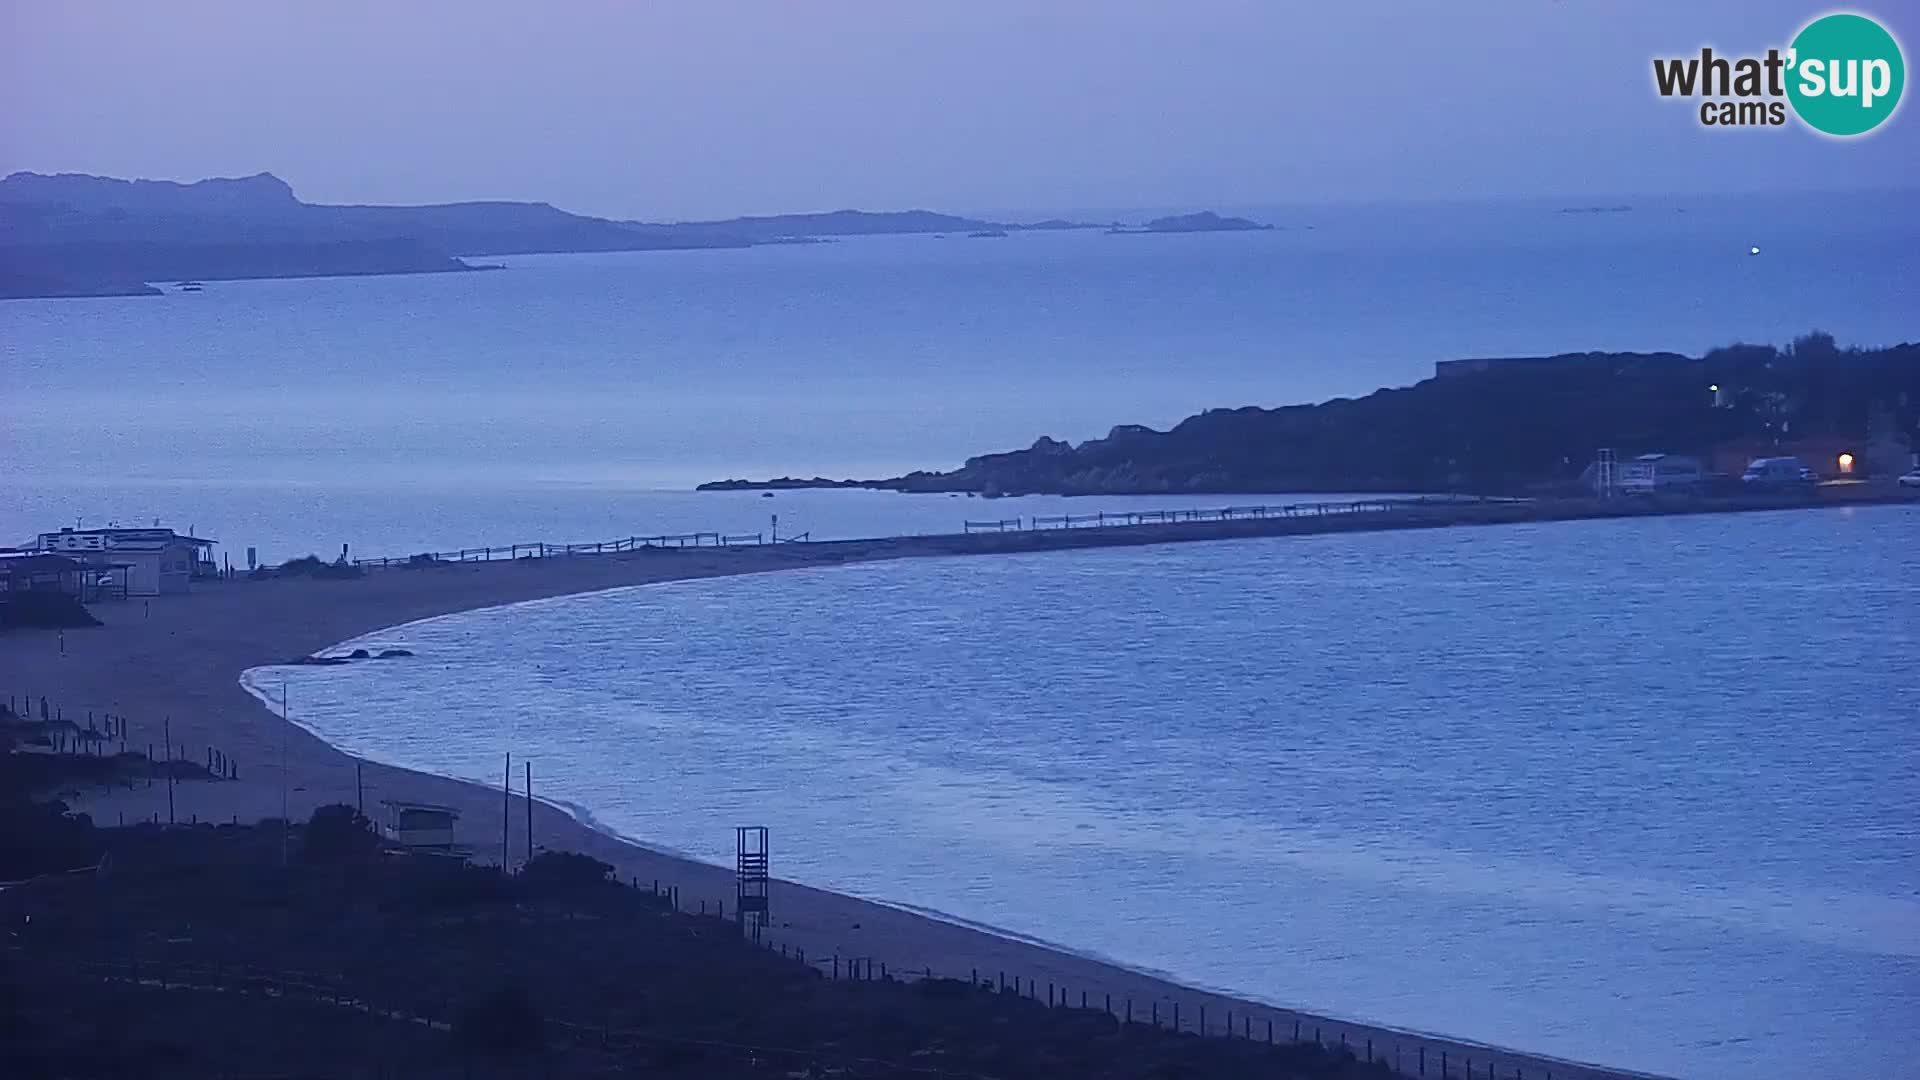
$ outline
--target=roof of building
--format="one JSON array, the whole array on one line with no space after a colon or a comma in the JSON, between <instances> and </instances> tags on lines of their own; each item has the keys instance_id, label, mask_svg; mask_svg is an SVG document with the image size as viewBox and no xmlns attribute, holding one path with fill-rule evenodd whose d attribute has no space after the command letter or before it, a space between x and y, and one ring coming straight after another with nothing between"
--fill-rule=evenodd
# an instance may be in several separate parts
<instances>
[{"instance_id":1,"label":"roof of building","mask_svg":"<svg viewBox=\"0 0 1920 1080\"><path fill-rule=\"evenodd\" d=\"M397 810L416 810L446 813L458 817L460 813L459 809L446 805L407 800L398 800L386 799L381 804Z\"/></svg>"},{"instance_id":2,"label":"roof of building","mask_svg":"<svg viewBox=\"0 0 1920 1080\"><path fill-rule=\"evenodd\" d=\"M92 529L78 529L70 527L64 527L58 530L40 533L38 538L43 545L51 538L96 536L112 540L116 546L126 546L132 543L146 542L163 543L182 541L197 545L212 546L218 544L216 540L178 533L170 528L140 528L112 527Z\"/></svg>"},{"instance_id":3,"label":"roof of building","mask_svg":"<svg viewBox=\"0 0 1920 1080\"><path fill-rule=\"evenodd\" d=\"M0 551L0 572L10 576L83 571L86 567L80 562L62 555L34 552Z\"/></svg>"}]
</instances>

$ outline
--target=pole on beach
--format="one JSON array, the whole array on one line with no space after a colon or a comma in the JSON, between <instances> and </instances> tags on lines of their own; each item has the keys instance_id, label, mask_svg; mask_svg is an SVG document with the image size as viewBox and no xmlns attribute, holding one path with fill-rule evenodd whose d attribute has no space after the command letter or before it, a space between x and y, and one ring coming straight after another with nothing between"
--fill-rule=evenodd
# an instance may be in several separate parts
<instances>
[{"instance_id":1,"label":"pole on beach","mask_svg":"<svg viewBox=\"0 0 1920 1080\"><path fill-rule=\"evenodd\" d=\"M503 874L511 873L510 841L511 799L511 752L505 754L505 769L503 777L503 821L502 862L501 867Z\"/></svg>"},{"instance_id":2,"label":"pole on beach","mask_svg":"<svg viewBox=\"0 0 1920 1080\"><path fill-rule=\"evenodd\" d=\"M287 683L283 678L282 687L282 714L283 722L281 730L282 737L280 751L280 768L282 783L282 866L288 865L289 860L289 846L290 838L289 781L287 770L288 729L290 724Z\"/></svg>"},{"instance_id":3,"label":"pole on beach","mask_svg":"<svg viewBox=\"0 0 1920 1080\"><path fill-rule=\"evenodd\" d=\"M170 715L163 718L163 742L167 759L166 785L169 813L168 824L175 824L174 785L172 762L172 752L170 738Z\"/></svg>"},{"instance_id":4,"label":"pole on beach","mask_svg":"<svg viewBox=\"0 0 1920 1080\"><path fill-rule=\"evenodd\" d=\"M525 785L524 790L526 809L526 861L531 862L534 856L533 815L533 807L531 781L531 764L530 760L525 763Z\"/></svg>"}]
</instances>

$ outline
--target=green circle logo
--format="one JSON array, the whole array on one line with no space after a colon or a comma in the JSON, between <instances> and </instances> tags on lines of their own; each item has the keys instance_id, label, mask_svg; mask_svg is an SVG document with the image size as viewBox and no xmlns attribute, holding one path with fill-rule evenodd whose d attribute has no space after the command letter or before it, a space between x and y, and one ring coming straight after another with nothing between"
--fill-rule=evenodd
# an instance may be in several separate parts
<instances>
[{"instance_id":1,"label":"green circle logo","mask_svg":"<svg viewBox=\"0 0 1920 1080\"><path fill-rule=\"evenodd\" d=\"M1897 41L1877 22L1859 14L1841 13L1820 17L1803 28L1790 44L1787 94L1794 110L1805 124L1827 135L1843 137L1865 134L1884 122L1897 108L1904 85L1904 61Z\"/></svg>"}]
</instances>

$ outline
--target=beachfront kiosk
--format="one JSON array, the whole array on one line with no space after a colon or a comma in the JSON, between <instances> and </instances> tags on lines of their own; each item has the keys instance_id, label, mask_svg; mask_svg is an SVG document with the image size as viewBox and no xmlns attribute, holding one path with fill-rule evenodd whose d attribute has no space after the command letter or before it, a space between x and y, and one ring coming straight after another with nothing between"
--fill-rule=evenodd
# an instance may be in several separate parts
<instances>
[{"instance_id":1,"label":"beachfront kiosk","mask_svg":"<svg viewBox=\"0 0 1920 1080\"><path fill-rule=\"evenodd\" d=\"M384 838L406 850L424 853L455 854L454 831L459 815L459 810L443 805L409 801L385 800L383 804L385 813L381 831Z\"/></svg>"}]
</instances>

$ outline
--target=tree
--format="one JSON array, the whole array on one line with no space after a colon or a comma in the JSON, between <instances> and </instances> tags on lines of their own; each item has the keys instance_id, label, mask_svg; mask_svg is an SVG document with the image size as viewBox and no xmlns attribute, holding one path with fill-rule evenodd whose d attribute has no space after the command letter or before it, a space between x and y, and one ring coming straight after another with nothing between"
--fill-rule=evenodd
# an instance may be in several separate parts
<instances>
[{"instance_id":1,"label":"tree","mask_svg":"<svg viewBox=\"0 0 1920 1080\"><path fill-rule=\"evenodd\" d=\"M380 848L379 838L371 822L354 807L342 804L321 806L315 810L305 828L302 855L309 862L343 862L368 857Z\"/></svg>"},{"instance_id":2,"label":"tree","mask_svg":"<svg viewBox=\"0 0 1920 1080\"><path fill-rule=\"evenodd\" d=\"M612 880L613 866L582 854L570 852L543 852L523 866L518 879L523 887L531 894L559 895L579 892L600 887Z\"/></svg>"}]
</instances>

